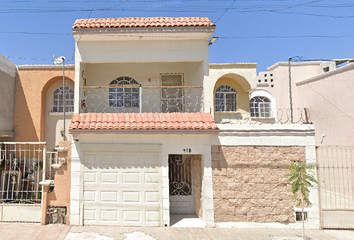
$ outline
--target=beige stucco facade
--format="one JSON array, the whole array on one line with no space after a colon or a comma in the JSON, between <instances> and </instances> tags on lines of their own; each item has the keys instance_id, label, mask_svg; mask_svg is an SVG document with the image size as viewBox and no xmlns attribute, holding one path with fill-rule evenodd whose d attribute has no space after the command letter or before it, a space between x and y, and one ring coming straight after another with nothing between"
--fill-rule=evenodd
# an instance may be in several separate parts
<instances>
[{"instance_id":1,"label":"beige stucco facade","mask_svg":"<svg viewBox=\"0 0 354 240\"><path fill-rule=\"evenodd\" d=\"M209 64L210 84L210 91L206 93L208 101L211 101L211 106L210 111L213 115L216 122L226 121L230 119L244 119L250 117L249 100L249 95L252 90L256 88L256 63L227 63L223 64ZM222 85L226 85L232 87L236 92L236 112L219 112L215 111L214 107L215 95L215 90Z\"/></svg>"},{"instance_id":2,"label":"beige stucco facade","mask_svg":"<svg viewBox=\"0 0 354 240\"><path fill-rule=\"evenodd\" d=\"M332 67L327 73L323 71L324 62L292 62L290 70L291 72L292 99L294 112L294 122L298 121L301 117L305 117L304 112L298 110L308 108L310 121L314 124L316 131L316 146L331 145L339 145L346 146L354 144L354 132L349 129L354 129L354 123L352 120L354 117L353 111L350 111L351 107L352 91L354 87L354 64L352 63L343 67L335 68ZM279 62L268 68L269 72L262 72L257 76L258 85L258 89L263 89L270 92L275 97L277 109L286 109L282 113L289 115L290 104L289 85L289 67L288 63ZM335 62L331 62L331 66L335 66Z\"/></svg>"},{"instance_id":3,"label":"beige stucco facade","mask_svg":"<svg viewBox=\"0 0 354 240\"><path fill-rule=\"evenodd\" d=\"M15 106L14 125L14 140L19 142L26 141L45 141L48 139L51 145L50 150L62 140L55 137L59 128L56 123L50 121L59 121L51 116L51 109L48 105L52 105L52 100L50 97L54 93L50 92L54 90L53 85L62 85L63 77L63 67L61 66L50 65L46 66L25 66L18 66L18 76L16 84ZM66 66L65 70L66 80L66 84L73 86L74 72L73 66ZM67 124L69 124L71 116L68 113L67 118ZM56 139L56 143L51 140Z\"/></svg>"}]
</instances>

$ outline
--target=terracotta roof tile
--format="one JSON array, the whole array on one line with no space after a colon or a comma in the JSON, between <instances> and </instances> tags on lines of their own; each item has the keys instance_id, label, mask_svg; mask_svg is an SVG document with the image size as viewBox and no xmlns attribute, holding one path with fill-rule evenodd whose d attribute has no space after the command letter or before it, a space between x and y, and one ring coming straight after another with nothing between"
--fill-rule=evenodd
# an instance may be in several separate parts
<instances>
[{"instance_id":1,"label":"terracotta roof tile","mask_svg":"<svg viewBox=\"0 0 354 240\"><path fill-rule=\"evenodd\" d=\"M72 28L74 29L93 28L133 28L156 27L186 27L184 26L193 27L206 27L215 26L215 24L208 19L210 18L204 17L180 17L176 18L166 17L151 17L147 18L113 18L91 19L77 19L74 24Z\"/></svg>"},{"instance_id":2,"label":"terracotta roof tile","mask_svg":"<svg viewBox=\"0 0 354 240\"><path fill-rule=\"evenodd\" d=\"M80 114L73 114L69 130L131 130L138 130L217 130L218 128L213 118L210 113L82 113Z\"/></svg>"}]
</instances>

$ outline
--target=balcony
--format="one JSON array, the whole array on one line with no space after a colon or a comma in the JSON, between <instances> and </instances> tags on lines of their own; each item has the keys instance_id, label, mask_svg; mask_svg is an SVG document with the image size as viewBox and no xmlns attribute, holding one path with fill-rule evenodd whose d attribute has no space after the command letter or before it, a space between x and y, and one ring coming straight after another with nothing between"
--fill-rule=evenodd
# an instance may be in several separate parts
<instances>
[{"instance_id":1,"label":"balcony","mask_svg":"<svg viewBox=\"0 0 354 240\"><path fill-rule=\"evenodd\" d=\"M80 89L80 113L133 113L154 112L158 113L173 112L203 112L203 86L82 86Z\"/></svg>"},{"instance_id":2,"label":"balcony","mask_svg":"<svg viewBox=\"0 0 354 240\"><path fill-rule=\"evenodd\" d=\"M273 110L269 108L260 108L258 109L254 109L250 112L252 113L235 111L236 112L214 112L214 118L216 123L227 124L276 124L274 123L283 124L313 124L310 120L310 112L308 108L296 108L292 111L288 108L279 109Z\"/></svg>"}]
</instances>

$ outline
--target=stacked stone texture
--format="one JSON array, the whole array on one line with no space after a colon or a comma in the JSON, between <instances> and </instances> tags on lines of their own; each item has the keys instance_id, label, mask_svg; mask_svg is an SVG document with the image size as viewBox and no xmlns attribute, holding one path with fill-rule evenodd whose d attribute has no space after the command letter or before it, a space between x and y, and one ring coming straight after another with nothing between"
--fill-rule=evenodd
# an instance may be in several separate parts
<instances>
[{"instance_id":1,"label":"stacked stone texture","mask_svg":"<svg viewBox=\"0 0 354 240\"><path fill-rule=\"evenodd\" d=\"M305 161L305 148L297 146L282 147L274 146L212 146L212 165L213 171L215 222L257 222L264 223L269 222L290 223L295 221L293 209L296 203L291 192L291 188L284 175L288 172L287 168L296 160Z\"/></svg>"}]
</instances>

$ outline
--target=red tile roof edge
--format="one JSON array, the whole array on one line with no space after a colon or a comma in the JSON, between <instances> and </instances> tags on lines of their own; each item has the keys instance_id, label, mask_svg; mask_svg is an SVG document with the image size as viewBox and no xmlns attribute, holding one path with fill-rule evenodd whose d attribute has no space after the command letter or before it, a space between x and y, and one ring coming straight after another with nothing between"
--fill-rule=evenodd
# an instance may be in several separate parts
<instances>
[{"instance_id":1,"label":"red tile roof edge","mask_svg":"<svg viewBox=\"0 0 354 240\"><path fill-rule=\"evenodd\" d=\"M83 113L79 114L73 114L69 130L72 131L88 131L92 132L99 131L160 131L200 131L219 130L213 118L210 113Z\"/></svg>"},{"instance_id":2,"label":"red tile roof edge","mask_svg":"<svg viewBox=\"0 0 354 240\"><path fill-rule=\"evenodd\" d=\"M73 25L72 29L82 29L111 28L135 28L158 27L213 27L216 25L209 18L205 17L145 17L132 17L130 18L108 18L86 19L77 19Z\"/></svg>"}]
</instances>

